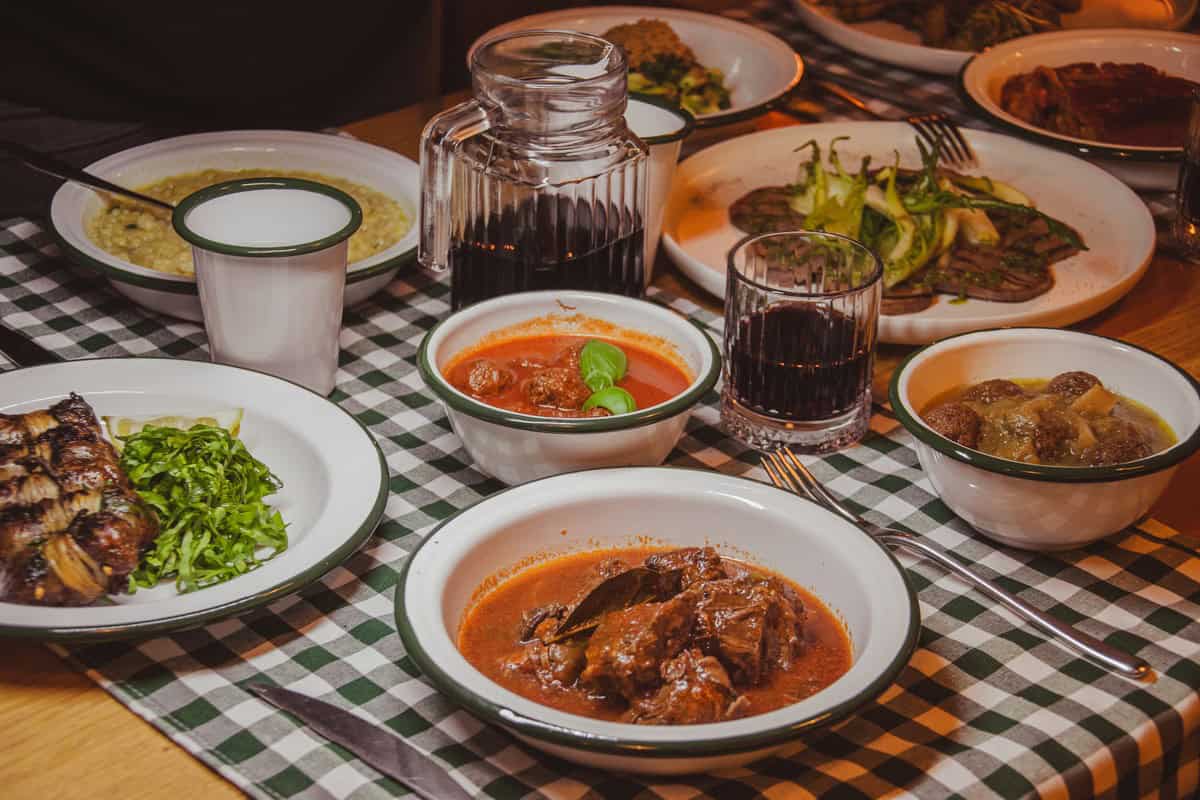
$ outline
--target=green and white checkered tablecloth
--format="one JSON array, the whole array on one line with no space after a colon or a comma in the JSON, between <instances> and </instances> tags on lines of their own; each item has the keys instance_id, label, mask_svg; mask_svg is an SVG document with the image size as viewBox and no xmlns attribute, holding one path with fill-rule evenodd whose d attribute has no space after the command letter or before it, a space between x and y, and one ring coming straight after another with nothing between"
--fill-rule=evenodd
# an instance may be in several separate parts
<instances>
[{"instance_id":1,"label":"green and white checkered tablecloth","mask_svg":"<svg viewBox=\"0 0 1200 800\"><path fill-rule=\"evenodd\" d=\"M905 433L873 434L857 448L812 463L818 476L880 523L896 522L933 539L1042 608L1145 657L1159 673L1156 683L1140 685L1106 673L1024 628L952 577L922 561L903 560L921 601L923 628L919 649L894 685L850 720L797 742L795 752L725 773L654 782L586 769L541 755L458 709L427 682L406 655L392 624L393 591L403 558L438 521L502 487L476 471L413 367L418 340L448 309L446 286L407 269L384 293L347 314L335 401L354 413L380 441L391 472L391 494L382 525L363 549L306 590L254 612L183 633L144 641L62 647L59 651L132 710L251 795L274 798L385 798L405 789L244 690L247 682L267 680L337 703L393 730L442 763L470 791L489 797L617 798L870 797L907 793L917 797L1125 797L1156 793L1165 798L1191 797L1200 781L1200 563L1195 543L1160 528L1128 532L1082 550L1048 556L1001 549L976 536L928 491ZM110 290L104 282L66 263L41 227L29 220L0 221L0 320L67 358L168 353L181 358L205 358L202 327L147 314ZM697 409L669 462L764 478L755 458L720 432L714 394ZM687 302L658 293L655 298L715 328L719 321Z\"/></svg>"}]
</instances>

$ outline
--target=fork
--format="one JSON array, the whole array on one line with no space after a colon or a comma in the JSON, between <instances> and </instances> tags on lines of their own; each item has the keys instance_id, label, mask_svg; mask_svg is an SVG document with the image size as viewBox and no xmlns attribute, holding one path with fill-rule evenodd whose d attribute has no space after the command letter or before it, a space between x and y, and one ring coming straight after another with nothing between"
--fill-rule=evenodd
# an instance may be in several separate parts
<instances>
[{"instance_id":1,"label":"fork","mask_svg":"<svg viewBox=\"0 0 1200 800\"><path fill-rule=\"evenodd\" d=\"M944 160L952 166L962 168L977 166L979 161L958 125L945 114L938 112L926 112L907 115L903 120L912 127L931 149L940 150ZM826 79L816 79L812 84L856 108L880 120L891 121L888 117L872 109L864 100L838 84Z\"/></svg>"},{"instance_id":2,"label":"fork","mask_svg":"<svg viewBox=\"0 0 1200 800\"><path fill-rule=\"evenodd\" d=\"M982 591L1017 615L1072 649L1102 666L1130 678L1141 680L1151 678L1152 670L1148 663L1106 643L1036 608L960 562L939 546L912 533L878 526L858 516L824 487L788 448L784 447L774 451L764 453L762 463L773 484L781 489L807 497L823 507L837 514L884 544L928 558Z\"/></svg>"}]
</instances>

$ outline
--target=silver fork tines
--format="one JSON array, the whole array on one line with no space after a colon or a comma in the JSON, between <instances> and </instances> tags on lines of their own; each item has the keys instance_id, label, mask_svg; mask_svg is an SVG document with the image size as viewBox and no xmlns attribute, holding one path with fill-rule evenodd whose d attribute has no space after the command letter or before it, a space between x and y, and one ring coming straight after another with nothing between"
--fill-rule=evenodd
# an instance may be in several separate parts
<instances>
[{"instance_id":1,"label":"silver fork tines","mask_svg":"<svg viewBox=\"0 0 1200 800\"><path fill-rule=\"evenodd\" d=\"M791 451L785 447L775 451L763 453L762 464L773 484L780 489L804 496L845 519L886 545L903 549L933 561L974 586L1019 616L1068 647L1106 668L1134 679L1144 679L1153 675L1150 666L1144 661L1083 632L1022 600L959 561L933 542L908 532L878 526L858 516L823 486Z\"/></svg>"},{"instance_id":2,"label":"silver fork tines","mask_svg":"<svg viewBox=\"0 0 1200 800\"><path fill-rule=\"evenodd\" d=\"M944 160L953 166L960 167L977 166L977 159L975 153L957 125L947 115L935 112L908 116L905 121L913 127L930 148L941 151Z\"/></svg>"}]
</instances>

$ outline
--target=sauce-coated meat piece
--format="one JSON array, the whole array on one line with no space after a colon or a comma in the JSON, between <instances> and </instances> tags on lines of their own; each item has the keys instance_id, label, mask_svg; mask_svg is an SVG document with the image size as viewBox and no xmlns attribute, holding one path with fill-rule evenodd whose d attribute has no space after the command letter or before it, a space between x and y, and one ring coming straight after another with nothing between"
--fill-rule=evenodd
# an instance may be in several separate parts
<instances>
[{"instance_id":1,"label":"sauce-coated meat piece","mask_svg":"<svg viewBox=\"0 0 1200 800\"><path fill-rule=\"evenodd\" d=\"M661 664L680 652L691 633L694 616L694 599L685 593L662 603L645 603L606 614L591 636L586 649L586 667L581 676L581 681L606 693L614 693L631 700L658 682Z\"/></svg>"},{"instance_id":2,"label":"sauce-coated meat piece","mask_svg":"<svg viewBox=\"0 0 1200 800\"><path fill-rule=\"evenodd\" d=\"M1099 440L1087 453L1087 461L1094 466L1104 466L1124 463L1147 457L1152 454L1153 450L1148 434L1138 426L1125 420L1113 418L1092 421Z\"/></svg>"},{"instance_id":3,"label":"sauce-coated meat piece","mask_svg":"<svg viewBox=\"0 0 1200 800\"><path fill-rule=\"evenodd\" d=\"M677 569L682 569L681 587L685 589L700 581L720 580L729 577L723 567L720 556L713 547L694 547L680 549L654 554L646 558L645 565L660 572Z\"/></svg>"},{"instance_id":4,"label":"sauce-coated meat piece","mask_svg":"<svg viewBox=\"0 0 1200 800\"><path fill-rule=\"evenodd\" d=\"M657 692L635 699L626 713L626 721L642 724L688 724L709 723L734 718L748 706L748 701L734 689L728 673L717 659L693 648L682 651L679 655L663 664L661 670L662 685Z\"/></svg>"},{"instance_id":5,"label":"sauce-coated meat piece","mask_svg":"<svg viewBox=\"0 0 1200 800\"><path fill-rule=\"evenodd\" d=\"M961 399L965 401L972 401L987 404L992 403L1001 398L1021 396L1025 394L1025 390L1013 381L1002 379L991 379L974 385L962 394Z\"/></svg>"},{"instance_id":6,"label":"sauce-coated meat piece","mask_svg":"<svg viewBox=\"0 0 1200 800\"><path fill-rule=\"evenodd\" d=\"M1079 397L1093 387L1100 384L1100 380L1090 373L1082 371L1067 371L1056 376L1046 385L1046 391L1073 399Z\"/></svg>"},{"instance_id":7,"label":"sauce-coated meat piece","mask_svg":"<svg viewBox=\"0 0 1200 800\"><path fill-rule=\"evenodd\" d=\"M976 447L978 441L981 424L981 418L971 407L961 402L951 402L936 407L924 414L924 421L938 433L966 447Z\"/></svg>"},{"instance_id":8,"label":"sauce-coated meat piece","mask_svg":"<svg viewBox=\"0 0 1200 800\"><path fill-rule=\"evenodd\" d=\"M1044 462L1054 462L1066 453L1071 443L1077 436L1077 428L1061 411L1049 409L1039 413L1032 435L1033 447L1039 459Z\"/></svg>"},{"instance_id":9,"label":"sauce-coated meat piece","mask_svg":"<svg viewBox=\"0 0 1200 800\"><path fill-rule=\"evenodd\" d=\"M704 652L717 656L739 684L757 684L773 666L784 670L798 654L801 644L800 631L803 609L796 598L788 596L776 580L747 577L736 579L701 582L687 592L696 596L696 617L694 638Z\"/></svg>"},{"instance_id":10,"label":"sauce-coated meat piece","mask_svg":"<svg viewBox=\"0 0 1200 800\"><path fill-rule=\"evenodd\" d=\"M479 359L470 366L467 376L467 384L472 394L479 396L489 396L498 394L508 388L514 382L515 377L511 371L501 367L489 359Z\"/></svg>"},{"instance_id":11,"label":"sauce-coated meat piece","mask_svg":"<svg viewBox=\"0 0 1200 800\"><path fill-rule=\"evenodd\" d=\"M592 392L583 381L578 370L564 367L550 367L535 373L524 382L522 389L530 403L539 406L547 406L567 410L579 410Z\"/></svg>"}]
</instances>

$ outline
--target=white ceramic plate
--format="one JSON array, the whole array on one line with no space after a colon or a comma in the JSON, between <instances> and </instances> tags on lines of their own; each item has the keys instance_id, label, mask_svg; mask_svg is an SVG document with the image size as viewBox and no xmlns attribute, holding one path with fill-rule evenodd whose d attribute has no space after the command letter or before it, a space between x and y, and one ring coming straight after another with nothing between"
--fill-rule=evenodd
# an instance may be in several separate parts
<instances>
[{"instance_id":1,"label":"white ceramic plate","mask_svg":"<svg viewBox=\"0 0 1200 800\"><path fill-rule=\"evenodd\" d=\"M431 533L407 559L396 592L396 624L408 653L439 688L483 719L506 728L527 743L560 757L603 769L664 774L707 771L742 765L783 747L806 732L832 724L869 702L889 685L911 655L920 626L916 599L899 565L883 546L841 518L809 501L758 482L709 471L656 467L631 467L569 473L526 484L492 496L450 518ZM692 725L639 725L597 720L552 709L498 686L473 667L456 648L457 630L478 586L501 570L567 552L647 545L714 546L726 555L768 567L814 593L843 621L851 640L853 661L850 670L827 688L799 702L771 712L726 722Z\"/></svg>"},{"instance_id":2,"label":"white ceramic plate","mask_svg":"<svg viewBox=\"0 0 1200 800\"><path fill-rule=\"evenodd\" d=\"M417 164L398 153L347 137L299 131L251 130L194 134L166 139L131 148L95 162L84 169L122 186L137 187L174 175L207 169L242 169L257 168L310 171L347 179L382 192L398 202L411 222L408 233L390 248L353 264L348 271L344 302L349 306L363 300L387 284L400 266L414 259L418 234L419 172ZM104 206L100 196L88 188L67 182L53 196L50 215L51 229L69 258L106 276L118 292L155 311L195 321L203 320L194 277L173 275L137 266L102 250L86 235L86 221Z\"/></svg>"},{"instance_id":3,"label":"white ceramic plate","mask_svg":"<svg viewBox=\"0 0 1200 800\"><path fill-rule=\"evenodd\" d=\"M808 0L793 0L797 12L806 25L823 37L857 54L905 68L947 75L956 74L971 56L969 52L923 46L918 32L885 20L873 20L855 23L842 22L829 7L815 5ZM1083 12L1064 17L1064 27L1155 27L1178 29L1187 24L1196 10L1196 0L1184 0L1160 3L1156 0L1124 0L1124 8L1121 0L1085 0ZM1162 6L1160 14L1148 14L1146 8Z\"/></svg>"},{"instance_id":4,"label":"white ceramic plate","mask_svg":"<svg viewBox=\"0 0 1200 800\"><path fill-rule=\"evenodd\" d=\"M1110 174L1077 158L999 134L970 130L965 132L982 165L974 171L1010 183L1030 196L1041 210L1074 226L1090 249L1053 265L1056 286L1040 297L1019 304L973 300L951 305L949 295L939 295L931 307L916 314L881 317L880 338L889 343L919 344L966 331L1017 325L1067 325L1102 310L1128 292L1144 272L1154 252L1155 230L1151 214L1136 194ZM665 214L663 242L666 252L685 274L713 295L724 296L727 251L745 234L730 224L727 207L751 189L793 181L803 156L794 149L815 138L827 154L827 144L836 136L851 137L837 146L843 163L857 165L862 155L871 154L875 165L890 162L898 149L904 166L919 166L913 131L906 124L887 122L834 122L772 129L720 143L681 162Z\"/></svg>"},{"instance_id":5,"label":"white ceramic plate","mask_svg":"<svg viewBox=\"0 0 1200 800\"><path fill-rule=\"evenodd\" d=\"M971 59L960 74L960 87L966 101L978 114L1024 138L1080 155L1110 171L1137 188L1168 190L1174 189L1183 147L1148 147L1126 146L1066 136L1036 127L1008 113L999 103L1003 84L1012 76L1031 72L1038 67L1056 67L1079 62L1144 63L1172 75L1200 83L1200 37L1193 34L1138 30L1107 30L1103 31L1068 31L1036 35L1001 44Z\"/></svg>"},{"instance_id":6,"label":"white ceramic plate","mask_svg":"<svg viewBox=\"0 0 1200 800\"><path fill-rule=\"evenodd\" d=\"M717 113L697 115L697 124L702 127L725 124L764 113L771 103L786 95L801 80L803 62L787 43L766 31L720 16L678 9L625 6L595 6L536 14L517 19L492 29L472 43L468 56L468 65L474 51L482 42L500 35L522 30L543 29L569 30L598 35L617 25L648 18L666 21L692 50L702 65L723 70L726 87L731 91L731 108Z\"/></svg>"},{"instance_id":7,"label":"white ceramic plate","mask_svg":"<svg viewBox=\"0 0 1200 800\"><path fill-rule=\"evenodd\" d=\"M346 559L371 535L384 510L388 472L375 439L348 413L314 393L279 378L239 368L203 362L150 358L114 358L76 361L15 370L0 375L0 413L19 413L46 407L75 391L83 397L98 414L131 416L194 415L237 406L245 410L239 439L283 481L283 489L268 499L288 525L289 548L257 569L227 582L182 595L169 583L128 595L112 596L113 603L76 608L66 608L0 603L0 635L52 639L107 639L146 635L195 626L243 612L298 590Z\"/></svg>"}]
</instances>

